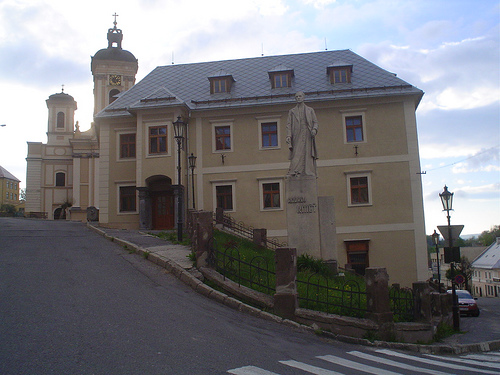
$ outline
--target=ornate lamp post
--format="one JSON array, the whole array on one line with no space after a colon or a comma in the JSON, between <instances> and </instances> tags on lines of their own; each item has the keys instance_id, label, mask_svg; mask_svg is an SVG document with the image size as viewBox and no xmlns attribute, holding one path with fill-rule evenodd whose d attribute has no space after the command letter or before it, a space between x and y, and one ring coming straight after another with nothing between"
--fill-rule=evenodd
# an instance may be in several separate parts
<instances>
[{"instance_id":1,"label":"ornate lamp post","mask_svg":"<svg viewBox=\"0 0 500 375\"><path fill-rule=\"evenodd\" d=\"M431 235L436 248L437 266L438 280L439 290L441 287L441 280L440 267L439 240L439 234L434 229L434 233Z\"/></svg>"},{"instance_id":2,"label":"ornate lamp post","mask_svg":"<svg viewBox=\"0 0 500 375\"><path fill-rule=\"evenodd\" d=\"M448 238L449 244L449 251L452 252L453 240L452 235L452 231L450 221L450 211L452 211L453 197L453 193L449 192L447 187L445 184L443 192L439 194L443 207L443 211L446 211L447 215ZM452 278L452 290L453 306L452 310L453 314L453 328L458 331L460 327L459 318L459 309L457 297L456 292L456 286L454 278L454 262L450 263Z\"/></svg>"},{"instance_id":3,"label":"ornate lamp post","mask_svg":"<svg viewBox=\"0 0 500 375\"><path fill-rule=\"evenodd\" d=\"M196 161L197 157L193 155L193 153L191 153L191 155L188 157L189 167L191 171L192 183L192 191L193 205L193 209L195 209L195 193L194 186L195 188L194 181L194 170L196 167Z\"/></svg>"},{"instance_id":4,"label":"ornate lamp post","mask_svg":"<svg viewBox=\"0 0 500 375\"><path fill-rule=\"evenodd\" d=\"M181 150L183 147L184 134L186 126L186 124L179 115L177 119L173 124L175 137L177 144L178 157L177 160L178 184L178 196L177 205L178 209L177 216L177 239L179 242L182 241L183 226L182 215L183 210L182 199L183 187L181 181Z\"/></svg>"}]
</instances>

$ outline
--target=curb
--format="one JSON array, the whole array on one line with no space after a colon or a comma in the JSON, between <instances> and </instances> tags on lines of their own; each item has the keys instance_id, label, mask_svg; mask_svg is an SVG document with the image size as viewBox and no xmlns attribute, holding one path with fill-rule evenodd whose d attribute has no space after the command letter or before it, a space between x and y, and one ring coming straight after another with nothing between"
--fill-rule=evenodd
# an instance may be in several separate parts
<instances>
[{"instance_id":1,"label":"curb","mask_svg":"<svg viewBox=\"0 0 500 375\"><path fill-rule=\"evenodd\" d=\"M316 334L326 339L352 344L360 345L379 348L386 348L426 354L459 354L491 351L500 349L500 340L495 340L484 342L468 344L428 344L430 345L379 341L370 341L365 339L333 334L327 331L322 331L319 335L313 327L304 325L288 319L285 319L247 304L225 294L210 287L173 261L164 259L155 254L150 253L138 245L122 239L108 235L106 232L93 225L87 223L87 227L109 240L118 244L126 249L132 249L138 254L143 256L148 260L166 270L198 293L217 302L221 303L235 310L263 319L284 325L305 332Z\"/></svg>"}]
</instances>

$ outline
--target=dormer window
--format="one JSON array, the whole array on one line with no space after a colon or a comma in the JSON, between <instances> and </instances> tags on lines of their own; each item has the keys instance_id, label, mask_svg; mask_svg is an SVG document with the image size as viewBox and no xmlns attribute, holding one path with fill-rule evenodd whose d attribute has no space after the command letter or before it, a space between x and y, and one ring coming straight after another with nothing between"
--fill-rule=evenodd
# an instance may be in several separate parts
<instances>
[{"instance_id":1,"label":"dormer window","mask_svg":"<svg viewBox=\"0 0 500 375\"><path fill-rule=\"evenodd\" d=\"M271 81L271 85L273 89L278 88L286 88L292 86L292 78L294 75L294 71L284 65L280 65L268 72Z\"/></svg>"},{"instance_id":2,"label":"dormer window","mask_svg":"<svg viewBox=\"0 0 500 375\"><path fill-rule=\"evenodd\" d=\"M352 68L351 64L342 63L338 62L327 67L327 73L329 77L331 85L332 84L351 83Z\"/></svg>"},{"instance_id":3,"label":"dormer window","mask_svg":"<svg viewBox=\"0 0 500 375\"><path fill-rule=\"evenodd\" d=\"M225 93L230 93L232 85L234 81L232 75L228 74L221 69L218 73L208 78L210 82L210 94Z\"/></svg>"}]
</instances>

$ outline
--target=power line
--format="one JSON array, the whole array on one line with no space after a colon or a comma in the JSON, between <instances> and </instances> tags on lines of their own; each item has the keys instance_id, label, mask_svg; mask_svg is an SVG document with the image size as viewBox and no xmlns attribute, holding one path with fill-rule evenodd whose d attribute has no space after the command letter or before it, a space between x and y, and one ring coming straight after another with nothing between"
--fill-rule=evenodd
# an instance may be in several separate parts
<instances>
[{"instance_id":1,"label":"power line","mask_svg":"<svg viewBox=\"0 0 500 375\"><path fill-rule=\"evenodd\" d=\"M419 172L418 174L425 174L428 172L427 171L434 171L440 169L449 167L457 164L471 159L481 155L492 150L496 149L500 147L500 145L497 145L495 146L485 150L461 160L453 162L453 163L438 167L434 168L424 171Z\"/></svg>"}]
</instances>

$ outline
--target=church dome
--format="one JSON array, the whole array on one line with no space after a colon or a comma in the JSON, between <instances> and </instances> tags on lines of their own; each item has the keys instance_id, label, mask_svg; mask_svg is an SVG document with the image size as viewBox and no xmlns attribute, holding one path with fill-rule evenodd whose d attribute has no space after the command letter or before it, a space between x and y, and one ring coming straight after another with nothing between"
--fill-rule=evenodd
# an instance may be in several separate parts
<instances>
[{"instance_id":1,"label":"church dome","mask_svg":"<svg viewBox=\"0 0 500 375\"><path fill-rule=\"evenodd\" d=\"M49 96L49 100L57 100L70 101L74 101L74 98L70 95L63 92L58 93L54 94L53 94Z\"/></svg>"},{"instance_id":2,"label":"church dome","mask_svg":"<svg viewBox=\"0 0 500 375\"><path fill-rule=\"evenodd\" d=\"M134 62L138 62L134 55L130 52L117 47L110 47L103 49L99 50L92 58L92 60L112 60L119 61Z\"/></svg>"}]
</instances>

